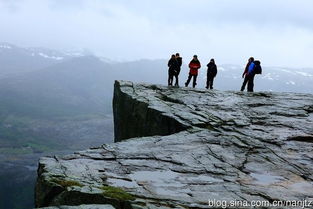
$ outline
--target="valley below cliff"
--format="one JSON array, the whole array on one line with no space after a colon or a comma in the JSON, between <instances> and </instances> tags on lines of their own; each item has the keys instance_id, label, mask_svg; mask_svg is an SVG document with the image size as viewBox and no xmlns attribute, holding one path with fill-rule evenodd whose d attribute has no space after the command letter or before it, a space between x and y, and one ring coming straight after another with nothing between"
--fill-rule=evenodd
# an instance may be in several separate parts
<instances>
[{"instance_id":1,"label":"valley below cliff","mask_svg":"<svg viewBox=\"0 0 313 209\"><path fill-rule=\"evenodd\" d=\"M105 115L97 116L93 115L76 117L65 117L61 119L56 119L50 120L42 118L38 119L19 117L11 115L0 121L0 169L0 208L14 208L18 209L23 208L34 208L34 202L33 198L36 179L37 166L39 157L50 155L62 155L69 154L77 150L82 150L92 146L99 146L104 143L112 143L113 137L113 124L111 115Z\"/></svg>"}]
</instances>

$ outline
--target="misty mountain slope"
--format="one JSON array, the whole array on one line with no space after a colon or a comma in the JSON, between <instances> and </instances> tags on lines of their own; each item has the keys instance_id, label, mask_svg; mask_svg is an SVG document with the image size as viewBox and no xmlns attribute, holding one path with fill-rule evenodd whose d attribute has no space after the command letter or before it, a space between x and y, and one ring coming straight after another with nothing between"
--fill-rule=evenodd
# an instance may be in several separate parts
<instances>
[{"instance_id":1,"label":"misty mountain slope","mask_svg":"<svg viewBox=\"0 0 313 209\"><path fill-rule=\"evenodd\" d=\"M42 116L61 116L90 113L95 113L99 112L103 113L112 111L105 106L109 104L105 98L112 94L109 90L106 92L107 83L108 77L110 66L100 61L94 57L80 57L48 67L48 68L28 73L11 78L2 79L0 83L0 94L4 102L2 105L6 107L9 112L21 115Z\"/></svg>"},{"instance_id":2,"label":"misty mountain slope","mask_svg":"<svg viewBox=\"0 0 313 209\"><path fill-rule=\"evenodd\" d=\"M166 61L162 60L143 60L134 62L120 63L105 63L98 58L93 56L84 56L62 62L43 69L0 80L0 96L2 100L0 107L0 148L2 152L11 153L25 153L49 151L61 149L75 149L112 141L113 135L113 128L111 112L112 108L113 84L115 79L134 80L145 82L158 83L166 82L167 72Z\"/></svg>"},{"instance_id":3,"label":"misty mountain slope","mask_svg":"<svg viewBox=\"0 0 313 209\"><path fill-rule=\"evenodd\" d=\"M48 49L42 48L24 48L18 47L14 45L6 43L0 43L0 78L18 75L22 73L34 71L56 64L76 57L81 55L73 53L72 54L60 52L55 50Z\"/></svg>"},{"instance_id":4,"label":"misty mountain slope","mask_svg":"<svg viewBox=\"0 0 313 209\"><path fill-rule=\"evenodd\" d=\"M110 66L102 62L97 58L90 56L85 56L65 61L51 66L47 68L0 80L0 151L9 155L16 154L43 152L52 152L58 150L75 150L112 141L113 135L113 128L111 112L111 104L112 86L108 80L114 79L108 77Z\"/></svg>"},{"instance_id":5,"label":"misty mountain slope","mask_svg":"<svg viewBox=\"0 0 313 209\"><path fill-rule=\"evenodd\" d=\"M263 84L260 89L268 89L272 91L290 92L313 93L313 84L312 86L313 78L313 69L301 69L283 68L273 67L264 72L260 79L259 79Z\"/></svg>"},{"instance_id":6,"label":"misty mountain slope","mask_svg":"<svg viewBox=\"0 0 313 209\"><path fill-rule=\"evenodd\" d=\"M9 78L1 79L0 86L0 94L3 99L2 108L3 111L21 115L42 116L62 116L88 113L107 113L111 112L111 103L114 80L120 79L125 80L132 80L140 82L163 83L167 78L167 68L163 60L151 61L153 60L144 60L133 62L111 64L103 62L98 58L93 56L86 56L76 58L56 64L46 68Z\"/></svg>"},{"instance_id":7,"label":"misty mountain slope","mask_svg":"<svg viewBox=\"0 0 313 209\"><path fill-rule=\"evenodd\" d=\"M91 56L82 56L55 64L46 68L6 78L0 79L0 149L2 153L13 154L18 154L38 152L48 152L56 150L79 149L112 141L113 135L113 128L111 112L112 110L111 106L113 93L113 83L115 79L135 80L153 82L161 82L160 77L167 77L161 73L159 69L163 65L163 61L143 61L111 64L103 62L99 58Z\"/></svg>"}]
</instances>

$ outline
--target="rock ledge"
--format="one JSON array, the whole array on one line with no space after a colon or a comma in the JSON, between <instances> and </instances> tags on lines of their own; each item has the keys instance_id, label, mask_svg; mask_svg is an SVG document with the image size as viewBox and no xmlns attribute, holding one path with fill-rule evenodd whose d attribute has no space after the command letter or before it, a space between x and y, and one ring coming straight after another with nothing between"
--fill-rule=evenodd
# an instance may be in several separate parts
<instances>
[{"instance_id":1,"label":"rock ledge","mask_svg":"<svg viewBox=\"0 0 313 209\"><path fill-rule=\"evenodd\" d=\"M62 157L45 157L40 159L36 189L36 206L41 207L66 205L92 209L97 208L133 209L146 208L209 208L208 200L243 201L251 202L259 200L271 202L278 200L301 200L313 198L313 95L286 93L248 93L211 91L186 88L169 88L164 86L143 84L121 81L116 81L113 103L116 143L102 146ZM235 208L248 208L238 206Z\"/></svg>"}]
</instances>

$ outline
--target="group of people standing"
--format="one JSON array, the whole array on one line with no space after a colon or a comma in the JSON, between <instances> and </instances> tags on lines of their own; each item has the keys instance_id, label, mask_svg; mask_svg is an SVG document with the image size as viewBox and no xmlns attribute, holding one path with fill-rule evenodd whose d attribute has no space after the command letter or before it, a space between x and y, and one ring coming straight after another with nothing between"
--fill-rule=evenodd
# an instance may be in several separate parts
<instances>
[{"instance_id":1,"label":"group of people standing","mask_svg":"<svg viewBox=\"0 0 313 209\"><path fill-rule=\"evenodd\" d=\"M248 84L248 92L253 92L254 82L254 78L256 74L262 74L262 69L259 61L255 61L253 57L250 57L244 71L243 75L244 81L241 88L241 91L244 91L246 85ZM169 66L168 75L168 86L173 86L173 81L175 76L175 86L179 87L179 79L178 77L180 73L182 64L182 59L178 53L172 55L170 60L168 62L168 68ZM194 55L193 58L188 65L190 69L188 78L185 83L185 87L189 87L188 86L193 77L193 81L192 85L194 89L197 84L198 71L201 67L201 63L198 59L197 55ZM207 65L207 76L206 89L213 89L214 78L216 77L217 73L217 67L213 57Z\"/></svg>"}]
</instances>

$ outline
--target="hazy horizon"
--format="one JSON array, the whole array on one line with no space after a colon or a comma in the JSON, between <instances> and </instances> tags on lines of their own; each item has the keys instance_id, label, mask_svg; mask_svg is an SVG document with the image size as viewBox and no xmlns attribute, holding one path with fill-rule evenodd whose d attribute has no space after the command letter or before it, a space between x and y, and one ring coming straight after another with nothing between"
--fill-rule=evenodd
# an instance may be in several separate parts
<instances>
[{"instance_id":1,"label":"hazy horizon","mask_svg":"<svg viewBox=\"0 0 313 209\"><path fill-rule=\"evenodd\" d=\"M308 0L279 0L275 1L265 0L259 0L253 1L241 0L233 2L228 0L203 0L189 1L185 0L157 1L121 0L111 1L89 0L0 0L0 26L2 30L0 37L0 42L6 42L25 47L45 47L59 50L68 49L85 49L92 52L96 55L119 61L130 61L142 59L168 59L171 53L180 52L187 63L194 53L204 62L214 57L217 63L228 64L244 65L248 57L253 56L267 66L279 66L296 68L313 67L313 61L310 56L313 52L313 14L310 10L313 6L313 2Z\"/></svg>"}]
</instances>

